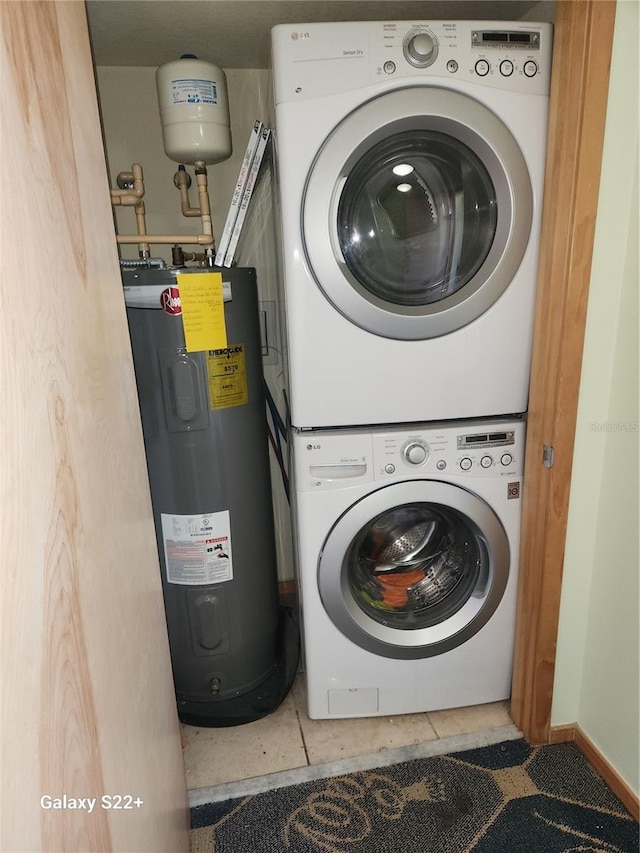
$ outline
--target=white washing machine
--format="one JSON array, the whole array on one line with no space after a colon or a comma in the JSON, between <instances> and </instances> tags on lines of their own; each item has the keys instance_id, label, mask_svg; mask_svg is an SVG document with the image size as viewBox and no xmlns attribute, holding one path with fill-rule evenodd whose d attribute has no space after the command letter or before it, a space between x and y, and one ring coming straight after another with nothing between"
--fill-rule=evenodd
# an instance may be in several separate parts
<instances>
[{"instance_id":1,"label":"white washing machine","mask_svg":"<svg viewBox=\"0 0 640 853\"><path fill-rule=\"evenodd\" d=\"M297 432L293 434L294 506L309 714L313 719L405 714L504 700L510 696L517 585L525 427L523 420L474 420L454 424L401 426L388 429Z\"/></svg>"},{"instance_id":2,"label":"white washing machine","mask_svg":"<svg viewBox=\"0 0 640 853\"><path fill-rule=\"evenodd\" d=\"M280 196L291 415L294 427L311 428L425 421L526 412L527 404L546 139L552 40L551 24L473 21L390 22L278 25L272 32L277 178Z\"/></svg>"}]
</instances>

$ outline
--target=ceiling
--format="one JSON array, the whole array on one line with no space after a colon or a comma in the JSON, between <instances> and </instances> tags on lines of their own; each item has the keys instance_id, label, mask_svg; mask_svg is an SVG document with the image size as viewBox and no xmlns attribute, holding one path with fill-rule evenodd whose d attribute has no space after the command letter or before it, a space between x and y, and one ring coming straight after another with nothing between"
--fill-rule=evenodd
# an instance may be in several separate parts
<instances>
[{"instance_id":1,"label":"ceiling","mask_svg":"<svg viewBox=\"0 0 640 853\"><path fill-rule=\"evenodd\" d=\"M314 21L467 19L553 21L555 3L550 0L86 0L95 65L100 66L144 66L157 67L187 52L226 68L269 68L270 28L279 23L305 23Z\"/></svg>"}]
</instances>

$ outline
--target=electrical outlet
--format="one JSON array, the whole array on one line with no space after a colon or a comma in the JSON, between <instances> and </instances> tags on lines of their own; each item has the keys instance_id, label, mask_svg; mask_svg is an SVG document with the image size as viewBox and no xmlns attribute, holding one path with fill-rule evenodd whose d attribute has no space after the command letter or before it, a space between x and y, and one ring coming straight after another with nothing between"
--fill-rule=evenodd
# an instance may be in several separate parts
<instances>
[{"instance_id":1,"label":"electrical outlet","mask_svg":"<svg viewBox=\"0 0 640 853\"><path fill-rule=\"evenodd\" d=\"M263 364L278 364L277 317L276 302L272 300L259 302L259 313L261 344L261 349Z\"/></svg>"}]
</instances>

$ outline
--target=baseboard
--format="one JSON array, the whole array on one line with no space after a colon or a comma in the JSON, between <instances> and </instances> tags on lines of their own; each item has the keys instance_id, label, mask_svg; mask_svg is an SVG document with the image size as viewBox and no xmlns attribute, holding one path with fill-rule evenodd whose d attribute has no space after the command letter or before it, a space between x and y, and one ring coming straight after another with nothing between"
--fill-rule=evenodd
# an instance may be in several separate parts
<instances>
[{"instance_id":1,"label":"baseboard","mask_svg":"<svg viewBox=\"0 0 640 853\"><path fill-rule=\"evenodd\" d=\"M574 742L594 769L602 778L631 814L636 821L640 821L640 799L594 744L584 733L577 724L570 724L559 726L552 726L549 732L549 743Z\"/></svg>"},{"instance_id":2,"label":"baseboard","mask_svg":"<svg viewBox=\"0 0 640 853\"><path fill-rule=\"evenodd\" d=\"M567 724L569 725L555 726L550 728L549 735L549 744L570 742L574 742L576 739L577 724Z\"/></svg>"}]
</instances>

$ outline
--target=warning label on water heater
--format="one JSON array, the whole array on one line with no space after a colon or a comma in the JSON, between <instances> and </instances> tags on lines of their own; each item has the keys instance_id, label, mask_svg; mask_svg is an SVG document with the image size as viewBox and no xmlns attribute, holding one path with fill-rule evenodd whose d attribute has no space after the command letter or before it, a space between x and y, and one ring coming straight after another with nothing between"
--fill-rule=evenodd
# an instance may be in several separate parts
<instances>
[{"instance_id":1,"label":"warning label on water heater","mask_svg":"<svg viewBox=\"0 0 640 853\"><path fill-rule=\"evenodd\" d=\"M181 515L161 514L166 574L168 583L188 585L208 585L232 580L233 576L230 531L230 519L229 510L219 512L197 515Z\"/></svg>"}]
</instances>

